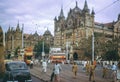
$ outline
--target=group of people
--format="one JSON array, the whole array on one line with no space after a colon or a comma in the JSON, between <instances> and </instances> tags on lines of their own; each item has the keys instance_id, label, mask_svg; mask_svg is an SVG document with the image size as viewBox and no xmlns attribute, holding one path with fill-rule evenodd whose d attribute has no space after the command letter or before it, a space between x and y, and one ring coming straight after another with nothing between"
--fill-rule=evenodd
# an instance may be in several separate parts
<instances>
[{"instance_id":1,"label":"group of people","mask_svg":"<svg viewBox=\"0 0 120 82\"><path fill-rule=\"evenodd\" d=\"M120 82L120 60L116 66L114 62L112 65L112 70L111 68L112 72L111 76L113 81L114 82ZM107 78L108 74L108 69L109 71L107 64L105 62L105 65L103 67L103 78Z\"/></svg>"},{"instance_id":2,"label":"group of people","mask_svg":"<svg viewBox=\"0 0 120 82\"><path fill-rule=\"evenodd\" d=\"M87 76L88 75L89 75L89 79L90 81L93 80L91 81L95 82L95 70L97 62L96 64L96 62L92 62L90 66L90 64L88 61L85 66ZM116 66L114 62L112 65L112 72L111 77L113 81L114 82L120 82L120 60ZM107 78L108 74L108 69L109 71L108 66L106 62L105 65L103 67L102 72L102 76L103 78Z\"/></svg>"},{"instance_id":3,"label":"group of people","mask_svg":"<svg viewBox=\"0 0 120 82\"><path fill-rule=\"evenodd\" d=\"M91 62L91 63L87 61L86 65L85 66L86 71L86 75L89 75L89 81L95 82L95 69L97 64L96 61L97 60Z\"/></svg>"},{"instance_id":4,"label":"group of people","mask_svg":"<svg viewBox=\"0 0 120 82\"><path fill-rule=\"evenodd\" d=\"M86 75L90 76L89 77L89 81L95 82L95 71L97 64L97 62L95 61L89 62L87 61L85 65ZM56 61L53 67L53 72L52 72L50 81L53 82L60 82L60 71L62 70L61 65L57 62L59 61ZM113 78L113 82L120 82L120 60L116 66L113 62L112 69L112 74L111 74ZM74 62L72 66L73 78L77 78L78 66L76 62ZM108 67L106 62L103 67L102 73L102 77L105 78L107 78ZM42 62L43 72L46 72L47 70L47 62L45 61ZM30 63L33 64L33 62Z\"/></svg>"}]
</instances>

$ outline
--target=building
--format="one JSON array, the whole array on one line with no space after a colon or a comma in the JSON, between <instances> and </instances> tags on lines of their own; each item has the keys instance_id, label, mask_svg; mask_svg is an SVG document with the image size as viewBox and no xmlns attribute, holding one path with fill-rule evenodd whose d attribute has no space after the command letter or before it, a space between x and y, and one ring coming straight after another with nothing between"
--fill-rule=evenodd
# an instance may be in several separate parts
<instances>
[{"instance_id":1,"label":"building","mask_svg":"<svg viewBox=\"0 0 120 82\"><path fill-rule=\"evenodd\" d=\"M51 47L53 47L54 43L54 38L50 31L48 29L44 32L43 37L43 39L45 42L46 43Z\"/></svg>"},{"instance_id":2,"label":"building","mask_svg":"<svg viewBox=\"0 0 120 82\"><path fill-rule=\"evenodd\" d=\"M5 45L6 51L8 53L14 54L12 53L16 50L14 49L21 48L19 49L23 48L22 43L23 45L22 33L23 35L23 29L24 28L20 29L19 22L18 23L16 29L12 29L14 28L9 26L9 28L7 32L5 34L5 43L6 47Z\"/></svg>"},{"instance_id":3,"label":"building","mask_svg":"<svg viewBox=\"0 0 120 82\"><path fill-rule=\"evenodd\" d=\"M34 47L39 41L44 39L44 40L48 45L53 46L53 40L54 40L52 35L50 31L47 29L43 35L44 36L39 35L37 32L37 31L33 34L29 34L23 33L24 29L23 31L23 26L21 27L20 28L19 21L15 29L12 29L14 28L9 26L9 28L7 32L5 34L5 45L7 46L5 46L7 54L14 54L15 50L18 48L22 50L22 52L24 48L31 47L33 50L34 48Z\"/></svg>"},{"instance_id":4,"label":"building","mask_svg":"<svg viewBox=\"0 0 120 82\"><path fill-rule=\"evenodd\" d=\"M91 36L92 36L93 32L94 34L98 33L97 34L101 33L99 34L104 34L105 36L104 38L105 40L110 39L113 37L117 37L120 38L120 15L118 16L118 20L115 22L107 23L103 24L105 23L98 23L94 21L95 13L93 9L92 8L91 12L88 6L87 1L85 0L84 6L83 9L80 9L78 6L77 2L76 1L76 6L72 9L70 9L66 18L65 19L64 13L62 7L60 13L60 15L59 16L54 18L54 46L59 47L60 47L64 50L68 50L69 54L71 49L70 50L71 46L73 50L73 53L76 52L79 54L84 54L82 50L81 52L82 45L81 43L83 39L85 39ZM79 56L80 58L80 55Z\"/></svg>"}]
</instances>

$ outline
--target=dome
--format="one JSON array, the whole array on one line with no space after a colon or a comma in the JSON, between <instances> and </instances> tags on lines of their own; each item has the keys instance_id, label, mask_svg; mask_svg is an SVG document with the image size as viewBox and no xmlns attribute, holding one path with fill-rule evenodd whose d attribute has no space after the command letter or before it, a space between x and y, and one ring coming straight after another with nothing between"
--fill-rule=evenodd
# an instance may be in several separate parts
<instances>
[{"instance_id":1,"label":"dome","mask_svg":"<svg viewBox=\"0 0 120 82\"><path fill-rule=\"evenodd\" d=\"M78 7L77 3L76 1L76 6L73 10L74 13L81 13L81 9L79 8Z\"/></svg>"},{"instance_id":2,"label":"dome","mask_svg":"<svg viewBox=\"0 0 120 82\"><path fill-rule=\"evenodd\" d=\"M47 29L44 34L45 35L51 35L51 32Z\"/></svg>"}]
</instances>

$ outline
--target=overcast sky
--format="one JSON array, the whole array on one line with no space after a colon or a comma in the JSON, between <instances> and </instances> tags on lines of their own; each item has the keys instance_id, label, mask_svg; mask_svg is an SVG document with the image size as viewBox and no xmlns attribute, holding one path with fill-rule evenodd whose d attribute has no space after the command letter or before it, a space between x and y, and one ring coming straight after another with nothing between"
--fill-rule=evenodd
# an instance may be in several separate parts
<instances>
[{"instance_id":1,"label":"overcast sky","mask_svg":"<svg viewBox=\"0 0 120 82\"><path fill-rule=\"evenodd\" d=\"M9 26L16 28L18 21L19 21L20 26L22 29L22 24L24 24L24 33L35 33L36 30L40 36L41 35L42 35L47 28L51 31L52 35L54 32L54 17L56 16L58 17L60 13L61 7L63 7L63 9L65 17L67 17L67 15L71 7L73 9L75 7L76 3L76 1L78 2L78 7L81 9L83 9L84 4L85 0L5 0L0 0L0 26L2 26L4 32L6 32L8 30ZM91 11L93 7L96 14L95 15L95 20L96 22L105 23L113 21L113 20L116 21L119 13L120 13L120 0L87 0L88 6ZM112 4L113 3L115 4Z\"/></svg>"}]
</instances>

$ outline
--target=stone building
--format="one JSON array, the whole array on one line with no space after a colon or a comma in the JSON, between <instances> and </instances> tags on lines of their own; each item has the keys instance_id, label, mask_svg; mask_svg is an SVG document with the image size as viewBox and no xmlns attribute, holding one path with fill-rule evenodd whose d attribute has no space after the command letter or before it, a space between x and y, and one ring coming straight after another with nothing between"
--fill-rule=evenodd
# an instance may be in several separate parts
<instances>
[{"instance_id":1,"label":"stone building","mask_svg":"<svg viewBox=\"0 0 120 82\"><path fill-rule=\"evenodd\" d=\"M48 29L44 32L43 37L43 38L45 42L46 43L51 47L53 47L54 43L54 38L50 31Z\"/></svg>"},{"instance_id":2,"label":"stone building","mask_svg":"<svg viewBox=\"0 0 120 82\"><path fill-rule=\"evenodd\" d=\"M23 38L24 42L24 47L29 47L34 48L35 45L41 40L42 36L39 36L37 32L37 31L33 34L24 34L24 40Z\"/></svg>"},{"instance_id":3,"label":"stone building","mask_svg":"<svg viewBox=\"0 0 120 82\"><path fill-rule=\"evenodd\" d=\"M0 27L0 76L2 76L3 75L5 70L4 59L4 53L5 55L4 50L3 37L3 31L1 25Z\"/></svg>"},{"instance_id":4,"label":"stone building","mask_svg":"<svg viewBox=\"0 0 120 82\"><path fill-rule=\"evenodd\" d=\"M53 37L50 31L47 29L43 35L43 36L38 34L37 31L33 34L29 34L23 33L23 25L21 28L18 21L18 23L16 29L12 29L14 28L9 26L9 28L7 32L5 34L5 45L7 54L14 54L15 50L19 47L21 49L23 49L27 47L32 47L30 48L34 49L34 47L40 40L44 39L45 42L51 46L53 46Z\"/></svg>"},{"instance_id":5,"label":"stone building","mask_svg":"<svg viewBox=\"0 0 120 82\"><path fill-rule=\"evenodd\" d=\"M15 49L19 47L19 48L23 48L22 43L23 45L22 33L23 35L23 29L20 29L19 22L18 23L16 29L12 29L14 28L9 26L9 28L7 32L5 34L5 42L7 54L8 53L14 54L12 53L16 50Z\"/></svg>"},{"instance_id":6,"label":"stone building","mask_svg":"<svg viewBox=\"0 0 120 82\"><path fill-rule=\"evenodd\" d=\"M93 9L92 8L91 12L87 4L87 1L85 0L84 6L83 9L80 9L78 6L77 2L76 1L76 6L72 9L70 9L66 18L65 19L64 13L62 7L60 13L60 15L59 16L54 18L54 46L59 47L60 47L64 50L66 50L68 46L68 48L69 52L71 47L73 48L73 52L76 52L80 54L84 54L79 48L83 46L79 44L81 43L80 42L84 39L90 37L88 36L92 36L93 32L94 34L98 33L97 34L101 33L105 35L105 38L103 39L111 39L112 37L116 37L120 38L120 15L118 16L118 20L114 22L106 23L98 23L94 21L95 13Z\"/></svg>"},{"instance_id":7,"label":"stone building","mask_svg":"<svg viewBox=\"0 0 120 82\"><path fill-rule=\"evenodd\" d=\"M62 49L66 49L66 46L70 46L68 47L72 46L75 51L76 46L79 42L80 41L83 39L88 37L92 35L92 33L94 30L94 11L93 9L90 13L90 9L88 8L87 1L85 1L83 9L80 9L78 6L77 2L76 1L76 6L72 9L69 10L68 15L65 19L65 17L63 11L63 9L61 9L60 14L57 19L57 17L55 17L54 22L54 45L58 47L61 47Z\"/></svg>"}]
</instances>

